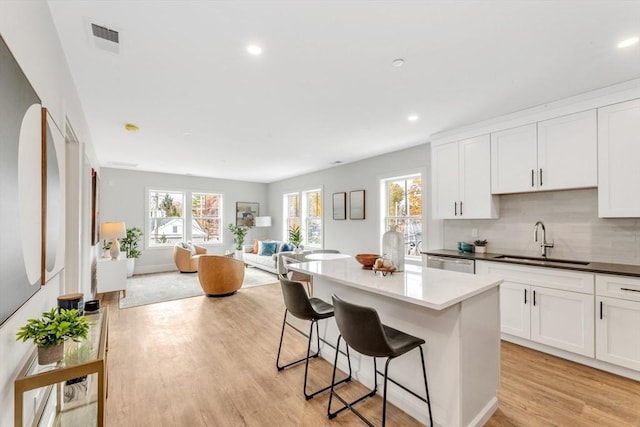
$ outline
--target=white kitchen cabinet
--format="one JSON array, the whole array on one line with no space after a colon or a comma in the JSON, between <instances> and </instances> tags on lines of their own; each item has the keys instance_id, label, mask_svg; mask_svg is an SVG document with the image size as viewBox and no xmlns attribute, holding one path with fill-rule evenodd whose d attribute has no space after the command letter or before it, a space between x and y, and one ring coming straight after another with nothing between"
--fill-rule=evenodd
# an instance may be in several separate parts
<instances>
[{"instance_id":1,"label":"white kitchen cabinet","mask_svg":"<svg viewBox=\"0 0 640 427\"><path fill-rule=\"evenodd\" d=\"M489 134L456 142L434 146L432 150L433 214L435 218L448 219L498 218L498 202L496 197L491 194L491 174L490 141Z\"/></svg>"},{"instance_id":2,"label":"white kitchen cabinet","mask_svg":"<svg viewBox=\"0 0 640 427\"><path fill-rule=\"evenodd\" d=\"M593 187L597 186L597 143L596 110L590 110L497 132L491 134L492 177L492 193L497 194Z\"/></svg>"},{"instance_id":3,"label":"white kitchen cabinet","mask_svg":"<svg viewBox=\"0 0 640 427\"><path fill-rule=\"evenodd\" d=\"M597 126L596 109L538 122L537 140L538 144L538 171L537 182L539 190L552 190L576 188L596 187L598 183L597 168Z\"/></svg>"},{"instance_id":4,"label":"white kitchen cabinet","mask_svg":"<svg viewBox=\"0 0 640 427\"><path fill-rule=\"evenodd\" d=\"M596 308L597 312L596 323L596 358L600 360L635 370L640 371L640 280L628 277L608 275L596 275Z\"/></svg>"},{"instance_id":5,"label":"white kitchen cabinet","mask_svg":"<svg viewBox=\"0 0 640 427\"><path fill-rule=\"evenodd\" d=\"M126 296L127 264L127 259L125 258L115 260L102 258L97 261L97 270L96 274L97 282L97 293L101 293L117 291L123 291L123 296Z\"/></svg>"},{"instance_id":6,"label":"white kitchen cabinet","mask_svg":"<svg viewBox=\"0 0 640 427\"><path fill-rule=\"evenodd\" d=\"M598 109L598 208L600 217L640 217L640 168L638 164L640 157L640 99L615 104Z\"/></svg>"},{"instance_id":7,"label":"white kitchen cabinet","mask_svg":"<svg viewBox=\"0 0 640 427\"><path fill-rule=\"evenodd\" d=\"M476 274L489 274L503 279L500 289L501 332L507 334L586 356L594 357L594 311L593 274L559 269L523 266L514 264L476 261Z\"/></svg>"},{"instance_id":8,"label":"white kitchen cabinet","mask_svg":"<svg viewBox=\"0 0 640 427\"><path fill-rule=\"evenodd\" d=\"M585 294L541 287L531 287L531 340L537 342L568 351L590 357L594 357L594 298L592 294Z\"/></svg>"}]
</instances>

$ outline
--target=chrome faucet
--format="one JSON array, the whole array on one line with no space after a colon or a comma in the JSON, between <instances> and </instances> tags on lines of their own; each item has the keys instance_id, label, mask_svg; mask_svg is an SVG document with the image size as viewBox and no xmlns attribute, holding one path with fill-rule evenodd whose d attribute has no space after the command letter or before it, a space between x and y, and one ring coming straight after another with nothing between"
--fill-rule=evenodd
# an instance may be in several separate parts
<instances>
[{"instance_id":1,"label":"chrome faucet","mask_svg":"<svg viewBox=\"0 0 640 427\"><path fill-rule=\"evenodd\" d=\"M546 230L543 222L538 220L534 226L534 241L538 242L538 226L541 226L542 230L542 243L540 244L541 248L541 257L547 257L547 248L553 248L554 246L553 240L551 243L547 243L546 238Z\"/></svg>"}]
</instances>

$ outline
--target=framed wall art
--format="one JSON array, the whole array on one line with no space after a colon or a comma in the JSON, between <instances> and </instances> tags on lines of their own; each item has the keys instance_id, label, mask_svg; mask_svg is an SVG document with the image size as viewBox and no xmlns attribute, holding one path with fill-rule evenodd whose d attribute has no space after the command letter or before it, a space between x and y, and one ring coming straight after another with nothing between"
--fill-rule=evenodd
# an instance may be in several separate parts
<instances>
[{"instance_id":1,"label":"framed wall art","mask_svg":"<svg viewBox=\"0 0 640 427\"><path fill-rule=\"evenodd\" d=\"M365 190L358 190L356 191L351 191L349 194L349 204L350 220L365 220Z\"/></svg>"},{"instance_id":2,"label":"framed wall art","mask_svg":"<svg viewBox=\"0 0 640 427\"><path fill-rule=\"evenodd\" d=\"M332 210L333 214L333 220L346 220L346 192L340 192L338 193L333 193L333 206Z\"/></svg>"},{"instance_id":3,"label":"framed wall art","mask_svg":"<svg viewBox=\"0 0 640 427\"><path fill-rule=\"evenodd\" d=\"M249 202L236 202L236 226L255 227L255 218L259 216L259 203Z\"/></svg>"}]
</instances>

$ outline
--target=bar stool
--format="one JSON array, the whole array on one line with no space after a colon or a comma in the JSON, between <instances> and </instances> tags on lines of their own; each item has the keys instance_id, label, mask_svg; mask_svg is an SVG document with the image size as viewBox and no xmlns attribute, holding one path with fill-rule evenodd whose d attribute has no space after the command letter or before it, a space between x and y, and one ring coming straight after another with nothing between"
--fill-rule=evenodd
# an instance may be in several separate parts
<instances>
[{"instance_id":1,"label":"bar stool","mask_svg":"<svg viewBox=\"0 0 640 427\"><path fill-rule=\"evenodd\" d=\"M329 385L319 390L307 394L307 383L309 359L314 358L319 356L320 348L320 340L318 324L319 320L326 319L334 316L334 311L332 306L319 298L309 298L302 284L302 283L290 280L280 274L280 281L286 309L285 310L277 358L276 364L278 371L301 362L305 360L305 369L303 391L306 401L320 393L329 389L333 385ZM307 353L305 357L282 366L279 363L285 328L288 325L306 337L306 334L287 322L287 313L290 313L297 318L311 322L308 337ZM315 354L311 354L311 346L314 323L316 327L317 350ZM349 376L335 384L346 382L351 380L351 367L349 361ZM331 380L335 382L335 369Z\"/></svg>"},{"instance_id":2,"label":"bar stool","mask_svg":"<svg viewBox=\"0 0 640 427\"><path fill-rule=\"evenodd\" d=\"M374 425L352 406L377 393L377 374L384 376L382 427L386 424L387 379L427 404L429 413L430 426L433 423L422 345L426 342L422 339L408 334L382 324L375 309L356 305L342 300L334 294L332 297L337 325L340 333L337 343L337 349L339 349L341 339L344 339L347 349L346 354L349 361L349 346L361 354L372 357L374 361L374 387L370 392L351 402L345 401L334 389L338 383L334 383L338 356L337 350L334 363L331 389L327 411L328 418L332 419L339 413L346 409L350 410L369 426ZM420 349L421 363L426 394L425 398L388 377L388 367L391 360L416 348ZM376 357L387 357L384 373L377 371ZM345 405L336 411L330 412L333 395Z\"/></svg>"}]
</instances>

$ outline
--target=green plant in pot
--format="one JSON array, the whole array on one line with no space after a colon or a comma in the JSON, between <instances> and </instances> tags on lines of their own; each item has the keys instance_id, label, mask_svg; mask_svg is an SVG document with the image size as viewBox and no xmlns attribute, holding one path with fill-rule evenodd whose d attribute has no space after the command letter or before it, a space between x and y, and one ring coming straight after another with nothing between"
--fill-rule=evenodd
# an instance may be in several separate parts
<instances>
[{"instance_id":1,"label":"green plant in pot","mask_svg":"<svg viewBox=\"0 0 640 427\"><path fill-rule=\"evenodd\" d=\"M297 249L299 249L302 241L302 232L299 225L292 225L289 229L289 242Z\"/></svg>"},{"instance_id":2,"label":"green plant in pot","mask_svg":"<svg viewBox=\"0 0 640 427\"><path fill-rule=\"evenodd\" d=\"M474 242L475 252L480 253L486 253L486 247L488 242L485 238L485 240L475 240Z\"/></svg>"},{"instance_id":3,"label":"green plant in pot","mask_svg":"<svg viewBox=\"0 0 640 427\"><path fill-rule=\"evenodd\" d=\"M120 250L125 252L127 260L127 275L132 277L135 267L135 260L141 255L141 251L138 246L143 235L142 230L138 227L134 227L126 229L126 237L120 239Z\"/></svg>"},{"instance_id":4,"label":"green plant in pot","mask_svg":"<svg viewBox=\"0 0 640 427\"><path fill-rule=\"evenodd\" d=\"M236 258L240 258L242 255L243 246L246 236L250 229L250 227L244 226L239 226L229 223L228 228L234 236L234 240L236 253Z\"/></svg>"},{"instance_id":5,"label":"green plant in pot","mask_svg":"<svg viewBox=\"0 0 640 427\"><path fill-rule=\"evenodd\" d=\"M77 309L59 309L55 307L49 311L42 313L42 317L37 319L28 319L27 324L20 328L16 334L16 340L24 342L31 340L35 343L38 348L38 363L42 365L57 362L63 358L64 350L64 342L67 337L76 342L87 338L90 324L87 318L80 315Z\"/></svg>"}]
</instances>

